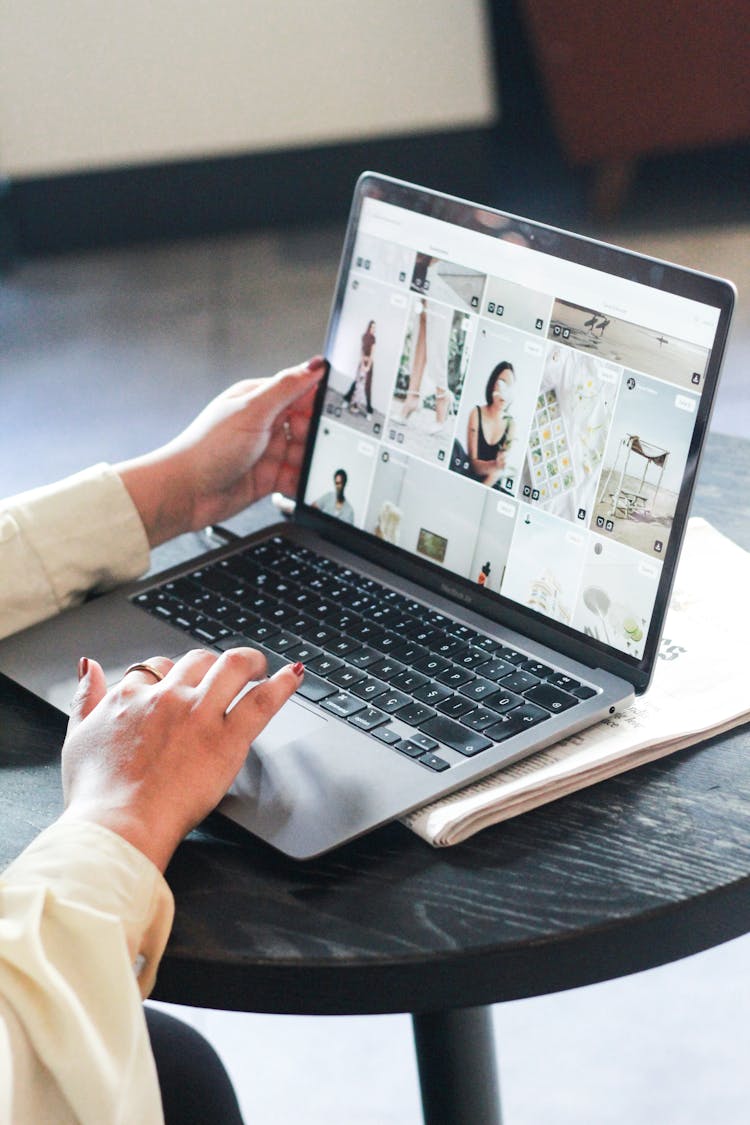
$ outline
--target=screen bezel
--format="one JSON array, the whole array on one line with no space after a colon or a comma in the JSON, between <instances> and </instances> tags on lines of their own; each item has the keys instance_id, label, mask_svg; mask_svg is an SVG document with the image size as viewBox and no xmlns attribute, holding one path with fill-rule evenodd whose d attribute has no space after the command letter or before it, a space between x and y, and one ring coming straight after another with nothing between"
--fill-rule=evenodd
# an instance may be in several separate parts
<instances>
[{"instance_id":1,"label":"screen bezel","mask_svg":"<svg viewBox=\"0 0 750 1125\"><path fill-rule=\"evenodd\" d=\"M714 399L736 294L731 282L549 226L372 172L364 172L357 182L346 232L326 338L325 353L329 357L339 322L363 201L369 197L484 233L489 237L522 239L528 248L718 308L719 319L702 390L672 528L666 550L646 644L641 659L626 654L483 587L382 540L362 529L350 527L305 503L304 499L327 382L322 382L317 395L300 478L295 518L320 534L406 578L470 608L491 621L527 635L587 665L600 667L631 682L638 694L646 689L653 673Z\"/></svg>"}]
</instances>

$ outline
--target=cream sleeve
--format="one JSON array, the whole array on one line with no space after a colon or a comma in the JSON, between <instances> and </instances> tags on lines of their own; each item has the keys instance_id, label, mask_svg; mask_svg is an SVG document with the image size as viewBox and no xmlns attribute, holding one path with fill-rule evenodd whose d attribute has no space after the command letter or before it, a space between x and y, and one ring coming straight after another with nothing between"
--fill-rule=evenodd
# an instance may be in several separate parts
<instances>
[{"instance_id":1,"label":"cream sleeve","mask_svg":"<svg viewBox=\"0 0 750 1125\"><path fill-rule=\"evenodd\" d=\"M49 486L22 493L0 503L0 638L16 632L79 602L89 591L109 589L142 573L149 565L149 544L137 510L118 473L108 464L100 464Z\"/></svg>"},{"instance_id":2,"label":"cream sleeve","mask_svg":"<svg viewBox=\"0 0 750 1125\"><path fill-rule=\"evenodd\" d=\"M173 919L173 900L166 882L151 861L120 837L97 824L62 820L45 830L0 877L0 1125L23 1125L49 1121L61 1125L76 1121L88 1125L160 1125L163 1121L158 1083L141 1002L152 987Z\"/></svg>"}]
</instances>

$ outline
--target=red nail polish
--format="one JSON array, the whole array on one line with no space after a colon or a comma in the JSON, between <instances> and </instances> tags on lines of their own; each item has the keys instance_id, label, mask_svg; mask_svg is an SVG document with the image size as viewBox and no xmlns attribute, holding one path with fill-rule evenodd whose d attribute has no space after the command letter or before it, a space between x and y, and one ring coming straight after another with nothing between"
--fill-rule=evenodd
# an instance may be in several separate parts
<instances>
[{"instance_id":1,"label":"red nail polish","mask_svg":"<svg viewBox=\"0 0 750 1125\"><path fill-rule=\"evenodd\" d=\"M301 662L297 662L291 666L294 673L297 677L301 677L304 673L304 664Z\"/></svg>"},{"instance_id":2,"label":"red nail polish","mask_svg":"<svg viewBox=\"0 0 750 1125\"><path fill-rule=\"evenodd\" d=\"M79 681L83 679L86 675L88 671L89 660L85 657L81 657L78 663L78 677Z\"/></svg>"}]
</instances>

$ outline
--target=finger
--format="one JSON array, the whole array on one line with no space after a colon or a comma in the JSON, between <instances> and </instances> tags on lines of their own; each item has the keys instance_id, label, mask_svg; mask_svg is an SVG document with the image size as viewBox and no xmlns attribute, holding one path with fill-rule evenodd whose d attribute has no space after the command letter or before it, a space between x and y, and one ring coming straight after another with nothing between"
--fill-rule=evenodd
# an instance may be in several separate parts
<instances>
[{"instance_id":1,"label":"finger","mask_svg":"<svg viewBox=\"0 0 750 1125\"><path fill-rule=\"evenodd\" d=\"M255 686L240 699L225 718L232 727L239 729L251 742L294 693L300 685L304 677L304 666L300 663L286 665L272 676Z\"/></svg>"},{"instance_id":2,"label":"finger","mask_svg":"<svg viewBox=\"0 0 750 1125\"><path fill-rule=\"evenodd\" d=\"M222 654L205 676L201 686L204 696L224 713L240 692L246 689L248 685L264 679L267 672L267 660L263 653L256 649L245 647L238 647Z\"/></svg>"},{"instance_id":3,"label":"finger","mask_svg":"<svg viewBox=\"0 0 750 1125\"><path fill-rule=\"evenodd\" d=\"M71 705L71 712L68 727L69 731L82 722L106 694L107 688L106 680L102 667L97 661L83 657L78 664L79 684Z\"/></svg>"},{"instance_id":4,"label":"finger","mask_svg":"<svg viewBox=\"0 0 750 1125\"><path fill-rule=\"evenodd\" d=\"M175 663L168 676L168 682L170 686L180 684L191 687L197 687L211 668L219 658L217 654L207 649L193 649L182 655Z\"/></svg>"},{"instance_id":5,"label":"finger","mask_svg":"<svg viewBox=\"0 0 750 1125\"><path fill-rule=\"evenodd\" d=\"M290 407L316 387L328 368L326 360L322 356L317 356L306 363L280 371L268 381L269 392L268 396L268 409L272 418Z\"/></svg>"},{"instance_id":6,"label":"finger","mask_svg":"<svg viewBox=\"0 0 750 1125\"><path fill-rule=\"evenodd\" d=\"M171 669L174 661L164 656L150 656L127 669L121 681L130 684L141 683L145 685L154 685L161 681Z\"/></svg>"}]
</instances>

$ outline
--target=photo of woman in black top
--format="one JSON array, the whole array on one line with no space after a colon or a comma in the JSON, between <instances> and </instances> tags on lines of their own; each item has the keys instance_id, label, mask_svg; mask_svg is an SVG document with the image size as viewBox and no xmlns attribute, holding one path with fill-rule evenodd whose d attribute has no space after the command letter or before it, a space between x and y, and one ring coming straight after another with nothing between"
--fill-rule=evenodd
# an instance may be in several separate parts
<instances>
[{"instance_id":1,"label":"photo of woman in black top","mask_svg":"<svg viewBox=\"0 0 750 1125\"><path fill-rule=\"evenodd\" d=\"M515 423L508 410L512 402L515 383L515 373L512 365L506 361L501 361L493 369L488 379L485 390L485 404L477 405L471 412L468 423L467 450L469 465L474 477L490 487L495 486L503 475L507 454L515 435Z\"/></svg>"}]
</instances>

